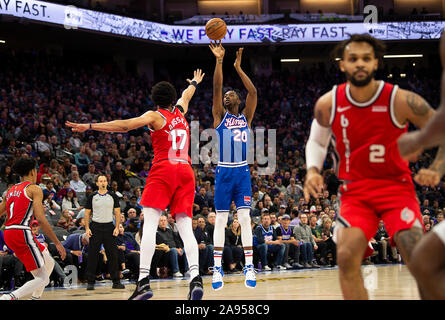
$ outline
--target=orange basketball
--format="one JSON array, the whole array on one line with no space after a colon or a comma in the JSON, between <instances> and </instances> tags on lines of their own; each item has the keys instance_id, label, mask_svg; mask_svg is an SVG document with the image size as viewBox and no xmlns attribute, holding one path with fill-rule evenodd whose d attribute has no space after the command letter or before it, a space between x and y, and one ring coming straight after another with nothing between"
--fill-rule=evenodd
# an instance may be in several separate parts
<instances>
[{"instance_id":1,"label":"orange basketball","mask_svg":"<svg viewBox=\"0 0 445 320\"><path fill-rule=\"evenodd\" d=\"M222 19L218 18L213 18L207 22L205 27L205 31L208 37L212 40L219 40L223 39L227 32L227 26L225 22Z\"/></svg>"}]
</instances>

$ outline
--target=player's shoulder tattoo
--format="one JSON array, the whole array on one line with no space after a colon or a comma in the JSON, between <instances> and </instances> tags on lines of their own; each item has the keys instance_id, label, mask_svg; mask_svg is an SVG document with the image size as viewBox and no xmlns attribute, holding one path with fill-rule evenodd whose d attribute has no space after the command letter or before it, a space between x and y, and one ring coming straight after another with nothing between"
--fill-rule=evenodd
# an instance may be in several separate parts
<instances>
[{"instance_id":1,"label":"player's shoulder tattoo","mask_svg":"<svg viewBox=\"0 0 445 320\"><path fill-rule=\"evenodd\" d=\"M417 94L413 92L407 92L406 97L406 102L407 104L415 115L420 116L426 115L431 109L431 107L427 101Z\"/></svg>"}]
</instances>

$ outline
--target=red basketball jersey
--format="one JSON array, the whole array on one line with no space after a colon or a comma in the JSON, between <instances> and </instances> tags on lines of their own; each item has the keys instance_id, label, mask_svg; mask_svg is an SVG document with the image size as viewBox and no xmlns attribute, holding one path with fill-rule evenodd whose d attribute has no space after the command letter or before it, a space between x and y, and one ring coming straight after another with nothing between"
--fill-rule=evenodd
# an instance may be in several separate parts
<instances>
[{"instance_id":1,"label":"red basketball jersey","mask_svg":"<svg viewBox=\"0 0 445 320\"><path fill-rule=\"evenodd\" d=\"M363 179L387 179L401 181L411 181L411 172L407 162L402 159L398 151L397 140L400 135L407 131L408 124L402 125L397 122L394 111L394 100L398 87L381 81L377 91L370 101L363 103L358 103L352 99L349 89L349 84L345 83L333 87L333 95L331 123L337 154L340 160L336 167L339 179L355 181Z\"/></svg>"},{"instance_id":2,"label":"red basketball jersey","mask_svg":"<svg viewBox=\"0 0 445 320\"><path fill-rule=\"evenodd\" d=\"M184 116L177 107L174 107L172 111L160 108L156 111L165 119L165 125L159 130L154 131L150 129L151 133L152 144L154 152L153 164L154 164L162 160L174 160L185 161L191 164L191 160L188 153L190 140L189 135L189 126Z\"/></svg>"},{"instance_id":3,"label":"red basketball jersey","mask_svg":"<svg viewBox=\"0 0 445 320\"><path fill-rule=\"evenodd\" d=\"M33 202L27 195L25 191L28 186L33 183L27 181L15 185L9 189L6 195L7 219L5 224L6 228L8 226L17 225L29 227L29 225L33 215Z\"/></svg>"}]
</instances>

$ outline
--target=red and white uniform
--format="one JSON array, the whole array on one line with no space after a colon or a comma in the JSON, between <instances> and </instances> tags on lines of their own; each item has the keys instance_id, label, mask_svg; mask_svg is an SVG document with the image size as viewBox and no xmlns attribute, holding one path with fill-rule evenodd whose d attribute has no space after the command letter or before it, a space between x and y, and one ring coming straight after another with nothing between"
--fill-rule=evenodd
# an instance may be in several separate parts
<instances>
[{"instance_id":1,"label":"red and white uniform","mask_svg":"<svg viewBox=\"0 0 445 320\"><path fill-rule=\"evenodd\" d=\"M408 163L401 158L397 145L397 138L407 131L408 125L398 123L394 113L394 100L398 87L381 81L376 93L368 102L358 103L352 99L349 89L349 84L345 83L334 87L333 92L331 123L337 154L340 159L337 170L339 179L344 180L344 184L340 187L341 203L339 222L345 226L361 228L368 240L374 236L378 227L379 220L383 220L391 239L397 231L411 228L414 224L423 228L423 224Z\"/></svg>"},{"instance_id":2,"label":"red and white uniform","mask_svg":"<svg viewBox=\"0 0 445 320\"><path fill-rule=\"evenodd\" d=\"M26 188L33 183L30 182L22 182L11 187L6 194L6 199L7 217L5 225L4 238L6 245L15 253L17 257L24 265L28 271L31 271L41 267L44 265L44 259L42 253L46 248L36 240L35 236L32 234L30 226L29 226L33 216L33 202L26 193Z\"/></svg>"},{"instance_id":3,"label":"red and white uniform","mask_svg":"<svg viewBox=\"0 0 445 320\"><path fill-rule=\"evenodd\" d=\"M174 107L172 112L163 108L156 111L164 118L165 122L164 126L160 129L155 131L151 130L151 136L154 153L153 166L152 164L140 202L142 206L157 208L163 210L169 205L172 216L178 213L185 213L192 218L193 212L193 205L195 193L195 180L194 173L191 167L191 160L188 154L190 141L189 126L184 116L178 108Z\"/></svg>"}]
</instances>

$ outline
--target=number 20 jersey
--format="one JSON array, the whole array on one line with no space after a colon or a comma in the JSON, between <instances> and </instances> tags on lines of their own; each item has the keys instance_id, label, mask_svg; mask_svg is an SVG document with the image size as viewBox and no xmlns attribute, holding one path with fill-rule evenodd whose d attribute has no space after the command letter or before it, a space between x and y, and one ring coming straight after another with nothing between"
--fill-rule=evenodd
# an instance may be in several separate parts
<instances>
[{"instance_id":1,"label":"number 20 jersey","mask_svg":"<svg viewBox=\"0 0 445 320\"><path fill-rule=\"evenodd\" d=\"M384 179L405 182L411 182L411 172L407 162L402 159L398 150L397 141L398 137L407 131L408 125L398 123L394 111L394 101L398 86L380 81L377 92L369 101L362 103L357 102L352 99L348 82L333 87L333 95L331 119L331 124L333 135L333 141L339 161L337 168L338 177L343 180L354 181L365 179Z\"/></svg>"}]
</instances>

